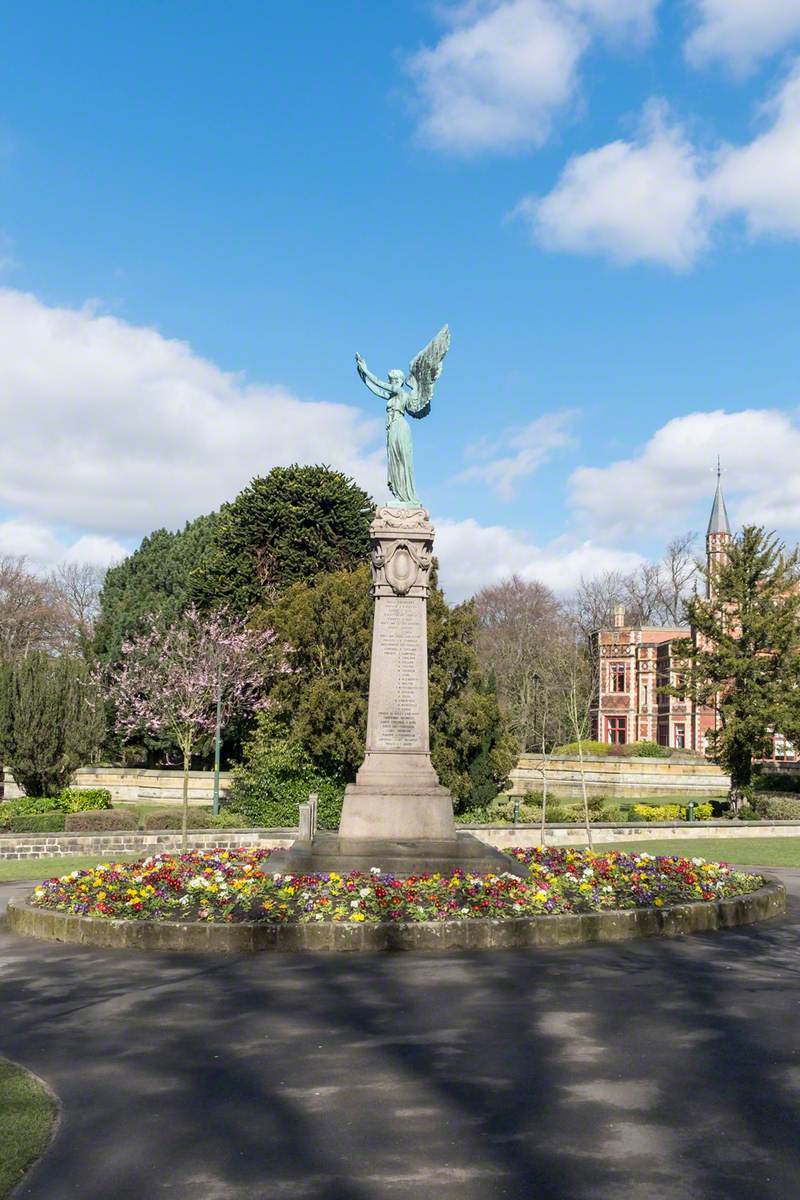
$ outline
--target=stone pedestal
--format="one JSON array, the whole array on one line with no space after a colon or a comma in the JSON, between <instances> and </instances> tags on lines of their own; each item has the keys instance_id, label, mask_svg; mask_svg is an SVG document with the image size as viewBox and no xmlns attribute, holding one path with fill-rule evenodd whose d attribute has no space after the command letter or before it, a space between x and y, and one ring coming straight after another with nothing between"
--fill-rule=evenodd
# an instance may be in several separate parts
<instances>
[{"instance_id":1,"label":"stone pedestal","mask_svg":"<svg viewBox=\"0 0 800 1200\"><path fill-rule=\"evenodd\" d=\"M433 528L424 508L379 507L371 527L373 587L375 605L365 759L354 782L346 790L339 832L340 838L363 839L453 838L455 834L451 796L440 784L430 758L429 733L426 605L432 556Z\"/></svg>"}]
</instances>

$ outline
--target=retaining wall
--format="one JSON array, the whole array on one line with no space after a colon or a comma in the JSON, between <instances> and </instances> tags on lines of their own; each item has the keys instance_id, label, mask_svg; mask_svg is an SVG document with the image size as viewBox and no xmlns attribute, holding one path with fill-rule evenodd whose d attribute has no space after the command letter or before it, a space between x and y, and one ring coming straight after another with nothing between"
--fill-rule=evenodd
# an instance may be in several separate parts
<instances>
[{"instance_id":1,"label":"retaining wall","mask_svg":"<svg viewBox=\"0 0 800 1200\"><path fill-rule=\"evenodd\" d=\"M729 789L731 779L713 762L591 755L584 758L583 768L588 794L620 798L674 794L677 799L689 795L726 795ZM527 792L542 792L543 769L547 776L548 794L556 797L573 798L582 796L580 759L575 756L552 756L545 761L540 755L525 754L521 756L516 767L510 774L512 785L511 794L521 795Z\"/></svg>"},{"instance_id":2,"label":"retaining wall","mask_svg":"<svg viewBox=\"0 0 800 1200\"><path fill-rule=\"evenodd\" d=\"M74 774L73 786L88 788L108 788L112 795L112 802L157 803L166 807L182 804L183 770L153 770L134 768L98 766L81 768ZM213 798L213 771L190 771L189 776L189 806L210 806ZM6 799L17 798L23 794L7 770L4 774L4 795ZM232 778L231 772L220 772L220 794L225 795Z\"/></svg>"}]
</instances>

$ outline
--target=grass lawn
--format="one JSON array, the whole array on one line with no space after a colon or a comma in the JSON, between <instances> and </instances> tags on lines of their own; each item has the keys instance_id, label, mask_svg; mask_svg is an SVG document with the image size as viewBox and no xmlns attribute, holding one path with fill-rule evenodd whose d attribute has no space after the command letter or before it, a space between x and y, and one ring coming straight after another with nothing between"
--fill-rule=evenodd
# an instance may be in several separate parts
<instances>
[{"instance_id":1,"label":"grass lawn","mask_svg":"<svg viewBox=\"0 0 800 1200\"><path fill-rule=\"evenodd\" d=\"M683 857L702 857L711 861L723 861L739 865L800 867L800 837L772 838L753 838L730 839L683 839L621 842L613 843L595 843L595 849L606 850L622 849L653 854L676 855Z\"/></svg>"},{"instance_id":2,"label":"grass lawn","mask_svg":"<svg viewBox=\"0 0 800 1200\"><path fill-rule=\"evenodd\" d=\"M89 857L68 856L45 859L11 860L0 860L0 882L27 881L37 881L67 874L74 870L98 865L98 863L114 861L125 862L133 861L141 855L116 855L104 858L96 855Z\"/></svg>"},{"instance_id":3,"label":"grass lawn","mask_svg":"<svg viewBox=\"0 0 800 1200\"><path fill-rule=\"evenodd\" d=\"M47 1148L57 1115L57 1107L54 1099L41 1083L23 1068L4 1059L0 1059L0 1170L0 1200L8 1196L31 1165Z\"/></svg>"}]
</instances>

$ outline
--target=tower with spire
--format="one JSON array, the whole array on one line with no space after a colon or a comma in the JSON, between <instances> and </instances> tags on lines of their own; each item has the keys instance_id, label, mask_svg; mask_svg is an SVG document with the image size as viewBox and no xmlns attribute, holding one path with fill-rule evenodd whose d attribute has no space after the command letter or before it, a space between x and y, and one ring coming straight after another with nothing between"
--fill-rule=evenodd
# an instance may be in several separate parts
<instances>
[{"instance_id":1,"label":"tower with spire","mask_svg":"<svg viewBox=\"0 0 800 1200\"><path fill-rule=\"evenodd\" d=\"M718 456L717 467L717 484L706 536L707 572L707 595L711 597L713 590L713 579L726 555L731 539L731 532L725 503L721 486L721 464Z\"/></svg>"}]
</instances>

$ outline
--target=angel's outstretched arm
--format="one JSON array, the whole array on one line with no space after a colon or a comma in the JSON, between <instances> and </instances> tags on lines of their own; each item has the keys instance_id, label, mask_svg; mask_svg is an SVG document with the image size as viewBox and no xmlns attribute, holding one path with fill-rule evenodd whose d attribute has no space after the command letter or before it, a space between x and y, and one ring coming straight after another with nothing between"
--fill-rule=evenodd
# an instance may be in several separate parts
<instances>
[{"instance_id":1,"label":"angel's outstretched arm","mask_svg":"<svg viewBox=\"0 0 800 1200\"><path fill-rule=\"evenodd\" d=\"M391 393L389 386L388 381L383 381L369 370L360 354L356 354L356 362L359 375L367 387L377 396L383 399L387 399Z\"/></svg>"}]
</instances>

